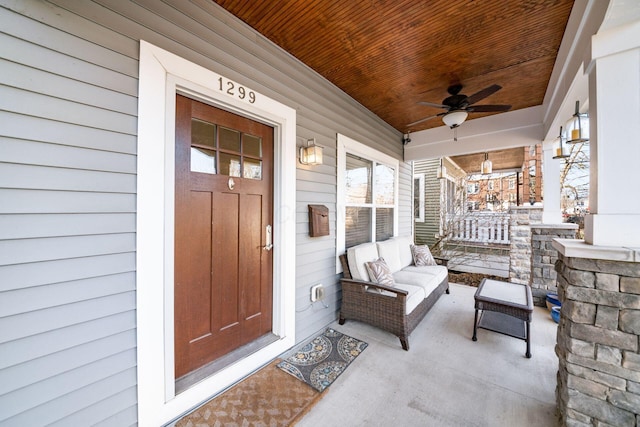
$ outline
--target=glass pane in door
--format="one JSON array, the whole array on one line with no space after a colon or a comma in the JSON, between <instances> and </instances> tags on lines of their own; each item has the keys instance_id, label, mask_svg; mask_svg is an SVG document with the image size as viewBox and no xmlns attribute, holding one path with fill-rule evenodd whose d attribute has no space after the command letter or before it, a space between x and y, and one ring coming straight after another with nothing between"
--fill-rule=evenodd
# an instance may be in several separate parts
<instances>
[{"instance_id":1,"label":"glass pane in door","mask_svg":"<svg viewBox=\"0 0 640 427\"><path fill-rule=\"evenodd\" d=\"M215 159L215 151L195 147L191 147L191 171L196 172L212 174L216 174Z\"/></svg>"},{"instance_id":2,"label":"glass pane in door","mask_svg":"<svg viewBox=\"0 0 640 427\"><path fill-rule=\"evenodd\" d=\"M255 136L247 134L243 134L243 154L246 155L258 158L262 158L262 142L260 137Z\"/></svg>"},{"instance_id":3,"label":"glass pane in door","mask_svg":"<svg viewBox=\"0 0 640 427\"><path fill-rule=\"evenodd\" d=\"M234 151L235 152L240 153L240 132L236 130L225 128L220 126L219 131L219 148L222 150Z\"/></svg>"},{"instance_id":4,"label":"glass pane in door","mask_svg":"<svg viewBox=\"0 0 640 427\"><path fill-rule=\"evenodd\" d=\"M196 119L191 118L191 145L208 148L215 149L215 125L211 123Z\"/></svg>"},{"instance_id":5,"label":"glass pane in door","mask_svg":"<svg viewBox=\"0 0 640 427\"><path fill-rule=\"evenodd\" d=\"M261 180L262 178L262 163L261 161L245 158L243 168L243 177L248 179Z\"/></svg>"},{"instance_id":6,"label":"glass pane in door","mask_svg":"<svg viewBox=\"0 0 640 427\"><path fill-rule=\"evenodd\" d=\"M241 177L241 162L240 156L232 155L224 153L220 153L220 174L235 177Z\"/></svg>"}]
</instances>

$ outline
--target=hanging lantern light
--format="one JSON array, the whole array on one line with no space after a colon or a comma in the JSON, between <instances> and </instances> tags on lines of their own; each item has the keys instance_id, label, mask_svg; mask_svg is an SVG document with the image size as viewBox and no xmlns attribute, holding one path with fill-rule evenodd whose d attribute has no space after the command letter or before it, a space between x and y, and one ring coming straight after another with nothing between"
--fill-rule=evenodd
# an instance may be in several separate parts
<instances>
[{"instance_id":1,"label":"hanging lantern light","mask_svg":"<svg viewBox=\"0 0 640 427\"><path fill-rule=\"evenodd\" d=\"M575 108L575 112L567 130L568 132L568 139L567 143L572 144L582 142L586 142L589 140L588 133L588 114L584 113L582 115L579 111L579 101L576 101Z\"/></svg>"},{"instance_id":2,"label":"hanging lantern light","mask_svg":"<svg viewBox=\"0 0 640 427\"><path fill-rule=\"evenodd\" d=\"M569 154L566 153L566 147L563 143L563 140L566 140L566 138L563 134L563 128L561 125L559 135L557 139L558 140L558 144L554 149L554 154L553 159L569 158Z\"/></svg>"},{"instance_id":3,"label":"hanging lantern light","mask_svg":"<svg viewBox=\"0 0 640 427\"><path fill-rule=\"evenodd\" d=\"M481 164L481 173L484 174L491 174L492 172L492 163L488 158L488 153L485 153L485 157L483 162Z\"/></svg>"}]
</instances>

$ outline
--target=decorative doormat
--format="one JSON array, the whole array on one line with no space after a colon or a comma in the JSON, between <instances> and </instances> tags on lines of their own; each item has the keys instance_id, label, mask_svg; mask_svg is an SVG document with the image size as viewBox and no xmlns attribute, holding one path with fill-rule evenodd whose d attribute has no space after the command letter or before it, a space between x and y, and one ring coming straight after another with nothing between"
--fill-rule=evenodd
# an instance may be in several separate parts
<instances>
[{"instance_id":1,"label":"decorative doormat","mask_svg":"<svg viewBox=\"0 0 640 427\"><path fill-rule=\"evenodd\" d=\"M177 427L240 426L289 426L294 424L320 400L322 394L305 384L286 374L275 367L281 359L275 361L253 374L223 393L203 405L177 422Z\"/></svg>"},{"instance_id":2,"label":"decorative doormat","mask_svg":"<svg viewBox=\"0 0 640 427\"><path fill-rule=\"evenodd\" d=\"M316 337L297 351L291 356L279 363L278 367L321 392L335 381L349 365L368 345L367 343L341 333L332 329L327 329L324 333Z\"/></svg>"}]
</instances>

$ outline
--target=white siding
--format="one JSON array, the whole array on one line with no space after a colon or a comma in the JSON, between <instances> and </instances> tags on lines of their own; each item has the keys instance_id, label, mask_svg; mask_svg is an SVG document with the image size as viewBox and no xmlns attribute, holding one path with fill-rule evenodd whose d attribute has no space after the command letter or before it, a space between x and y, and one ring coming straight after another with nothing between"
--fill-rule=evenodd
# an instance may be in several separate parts
<instances>
[{"instance_id":1,"label":"white siding","mask_svg":"<svg viewBox=\"0 0 640 427\"><path fill-rule=\"evenodd\" d=\"M139 39L145 40L257 90L297 110L297 134L301 139L314 138L325 148L323 166L297 166L296 334L301 341L334 320L340 304L339 276L335 274L336 241L336 133L347 135L397 159L402 157L401 135L298 61L207 0L164 2L155 0L123 1L29 0L20 1L0 0L0 264L0 425L132 425L136 423L135 290L136 138ZM412 233L411 167L400 162L399 210L399 235ZM326 204L330 213L330 237L309 238L307 204ZM316 283L326 284L328 309L317 303L309 308L309 289Z\"/></svg>"}]
</instances>

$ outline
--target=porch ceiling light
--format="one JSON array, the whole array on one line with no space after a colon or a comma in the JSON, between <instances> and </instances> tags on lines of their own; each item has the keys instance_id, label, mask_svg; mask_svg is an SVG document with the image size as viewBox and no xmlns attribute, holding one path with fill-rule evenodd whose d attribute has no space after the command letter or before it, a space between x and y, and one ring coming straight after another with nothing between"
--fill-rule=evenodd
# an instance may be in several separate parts
<instances>
[{"instance_id":1,"label":"porch ceiling light","mask_svg":"<svg viewBox=\"0 0 640 427\"><path fill-rule=\"evenodd\" d=\"M561 125L558 140L558 145L554 150L554 154L553 159L558 159L567 158L570 156L566 152L565 146L562 141L567 139L566 138L563 134L563 128Z\"/></svg>"},{"instance_id":2,"label":"porch ceiling light","mask_svg":"<svg viewBox=\"0 0 640 427\"><path fill-rule=\"evenodd\" d=\"M572 144L589 141L587 129L585 129L587 123L588 125L587 117L588 119L588 114L579 112L579 101L576 101L575 108L575 112L570 122L568 130L569 131L570 139L568 139L567 143Z\"/></svg>"},{"instance_id":3,"label":"porch ceiling light","mask_svg":"<svg viewBox=\"0 0 640 427\"><path fill-rule=\"evenodd\" d=\"M488 158L488 153L485 153L485 158L483 162L481 164L481 173L484 174L491 174L492 172L492 163Z\"/></svg>"},{"instance_id":4,"label":"porch ceiling light","mask_svg":"<svg viewBox=\"0 0 640 427\"><path fill-rule=\"evenodd\" d=\"M452 129L459 126L467 119L468 115L467 111L459 110L454 110L444 115L442 119L444 123Z\"/></svg>"},{"instance_id":5,"label":"porch ceiling light","mask_svg":"<svg viewBox=\"0 0 640 427\"><path fill-rule=\"evenodd\" d=\"M323 164L323 147L316 145L315 137L307 140L307 147L300 147L299 155L299 159L301 164L310 165L319 165Z\"/></svg>"}]
</instances>

